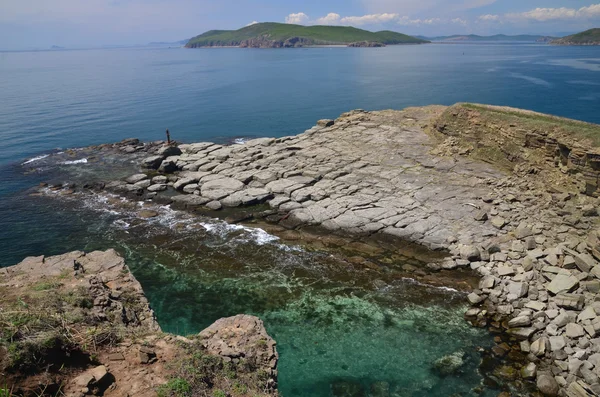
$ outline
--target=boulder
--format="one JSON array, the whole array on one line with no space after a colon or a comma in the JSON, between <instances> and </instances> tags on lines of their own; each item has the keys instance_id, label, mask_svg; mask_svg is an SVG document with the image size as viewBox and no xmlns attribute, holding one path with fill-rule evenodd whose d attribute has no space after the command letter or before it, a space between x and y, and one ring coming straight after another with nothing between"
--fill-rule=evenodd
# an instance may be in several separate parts
<instances>
[{"instance_id":1,"label":"boulder","mask_svg":"<svg viewBox=\"0 0 600 397\"><path fill-rule=\"evenodd\" d=\"M444 376L455 374L459 371L464 364L464 358L465 352L459 351L454 353L444 356L433 362L432 368L441 375Z\"/></svg>"},{"instance_id":2,"label":"boulder","mask_svg":"<svg viewBox=\"0 0 600 397\"><path fill-rule=\"evenodd\" d=\"M267 333L262 320L256 317L248 315L238 315L233 317L223 318L218 320L199 334L201 343L208 353L219 356L228 361L242 358L258 372L263 371L269 376L269 387L275 389L277 380L277 372L278 354L276 348L276 343Z\"/></svg>"},{"instance_id":3,"label":"boulder","mask_svg":"<svg viewBox=\"0 0 600 397\"><path fill-rule=\"evenodd\" d=\"M143 180L145 180L149 178L146 174L135 174L125 179L126 182L132 184L138 183L139 182Z\"/></svg>"},{"instance_id":4,"label":"boulder","mask_svg":"<svg viewBox=\"0 0 600 397\"><path fill-rule=\"evenodd\" d=\"M462 246L460 250L460 254L463 259L468 260L471 262L475 262L480 260L481 258L481 254L478 248L474 246L467 245L463 246Z\"/></svg>"},{"instance_id":5,"label":"boulder","mask_svg":"<svg viewBox=\"0 0 600 397\"><path fill-rule=\"evenodd\" d=\"M536 381L536 385L538 389L543 395L553 397L557 396L559 391L559 386L554 377L549 373L543 372L545 373L538 373L537 379Z\"/></svg>"},{"instance_id":6,"label":"boulder","mask_svg":"<svg viewBox=\"0 0 600 397\"><path fill-rule=\"evenodd\" d=\"M329 127L334 125L335 121L330 119L322 119L317 121L317 126L322 127Z\"/></svg>"},{"instance_id":7,"label":"boulder","mask_svg":"<svg viewBox=\"0 0 600 397\"><path fill-rule=\"evenodd\" d=\"M176 172L179 169L177 165L174 161L170 160L166 160L162 161L158 169L160 172L168 174Z\"/></svg>"},{"instance_id":8,"label":"boulder","mask_svg":"<svg viewBox=\"0 0 600 397\"><path fill-rule=\"evenodd\" d=\"M158 156L159 155L164 157L163 158L169 157L172 156L178 156L182 154L182 152L180 148L176 146L170 145L166 145L162 147L157 151Z\"/></svg>"},{"instance_id":9,"label":"boulder","mask_svg":"<svg viewBox=\"0 0 600 397\"><path fill-rule=\"evenodd\" d=\"M154 169L158 169L160 166L164 158L163 156L151 156L142 160L141 165L143 168Z\"/></svg>"}]
</instances>

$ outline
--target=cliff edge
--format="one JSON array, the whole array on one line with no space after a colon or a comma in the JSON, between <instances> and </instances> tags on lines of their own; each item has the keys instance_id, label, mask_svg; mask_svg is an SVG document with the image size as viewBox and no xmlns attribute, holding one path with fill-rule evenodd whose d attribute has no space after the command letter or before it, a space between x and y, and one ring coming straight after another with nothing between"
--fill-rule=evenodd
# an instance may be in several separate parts
<instances>
[{"instance_id":1,"label":"cliff edge","mask_svg":"<svg viewBox=\"0 0 600 397\"><path fill-rule=\"evenodd\" d=\"M51 257L29 257L16 266L0 269L0 391L2 396L53 396L60 395L76 397L99 395L111 397L140 396L191 396L196 395L263 396L276 394L277 365L278 357L274 341L267 333L261 320L255 317L242 315L220 320L198 335L188 338L162 333L140 285L115 250L86 253L78 251ZM230 338L233 329L237 338Z\"/></svg>"}]
</instances>

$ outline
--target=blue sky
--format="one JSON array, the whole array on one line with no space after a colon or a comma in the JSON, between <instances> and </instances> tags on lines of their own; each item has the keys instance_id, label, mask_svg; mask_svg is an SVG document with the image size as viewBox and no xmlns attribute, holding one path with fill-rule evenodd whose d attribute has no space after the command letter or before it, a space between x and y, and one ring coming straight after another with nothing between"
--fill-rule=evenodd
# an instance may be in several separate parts
<instances>
[{"instance_id":1,"label":"blue sky","mask_svg":"<svg viewBox=\"0 0 600 397\"><path fill-rule=\"evenodd\" d=\"M355 0L313 0L299 1L277 0L14 0L0 0L0 49L45 48L54 45L73 47L144 44L153 41L173 41L188 38L210 29L235 29L253 22L264 22L268 21L313 24L349 25L371 30L389 29L415 35L482 34L519 34L523 33L554 34L561 32L574 32L600 26L600 0Z\"/></svg>"}]
</instances>

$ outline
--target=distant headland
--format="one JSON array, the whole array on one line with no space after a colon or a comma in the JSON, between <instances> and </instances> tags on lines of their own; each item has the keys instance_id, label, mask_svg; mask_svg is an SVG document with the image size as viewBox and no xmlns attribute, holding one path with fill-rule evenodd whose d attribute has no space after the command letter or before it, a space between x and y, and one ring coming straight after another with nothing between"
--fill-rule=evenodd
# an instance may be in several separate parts
<instances>
[{"instance_id":1,"label":"distant headland","mask_svg":"<svg viewBox=\"0 0 600 397\"><path fill-rule=\"evenodd\" d=\"M189 48L212 47L270 48L286 48L314 46L340 45L358 47L372 47L401 44L420 44L429 43L429 41L417 38L400 33L391 31L372 32L352 27L332 26L307 26L278 23L257 23L234 31L226 30L212 30L190 39L185 47Z\"/></svg>"},{"instance_id":2,"label":"distant headland","mask_svg":"<svg viewBox=\"0 0 600 397\"><path fill-rule=\"evenodd\" d=\"M580 33L568 36L552 41L551 44L560 45L600 45L600 28L593 28Z\"/></svg>"}]
</instances>

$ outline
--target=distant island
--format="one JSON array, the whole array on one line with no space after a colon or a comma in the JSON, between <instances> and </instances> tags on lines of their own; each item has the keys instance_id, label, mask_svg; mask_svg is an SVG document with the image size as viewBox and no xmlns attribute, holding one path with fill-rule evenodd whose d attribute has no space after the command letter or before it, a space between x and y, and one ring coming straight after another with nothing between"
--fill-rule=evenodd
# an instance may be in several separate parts
<instances>
[{"instance_id":1,"label":"distant island","mask_svg":"<svg viewBox=\"0 0 600 397\"><path fill-rule=\"evenodd\" d=\"M580 33L568 36L552 41L551 44L560 45L600 45L600 28L593 28Z\"/></svg>"},{"instance_id":2,"label":"distant island","mask_svg":"<svg viewBox=\"0 0 600 397\"><path fill-rule=\"evenodd\" d=\"M327 45L341 45L357 47L372 47L401 44L422 44L430 42L400 33L391 31L372 32L352 27L332 26L307 26L278 23L258 23L234 31L224 30L212 30L193 38L186 44L186 48L219 47L264 48L286 48Z\"/></svg>"},{"instance_id":3,"label":"distant island","mask_svg":"<svg viewBox=\"0 0 600 397\"><path fill-rule=\"evenodd\" d=\"M419 38L434 42L512 42L525 42L548 43L558 38L557 37L537 35L508 35L500 34L489 36L482 36L471 34L469 35L462 35L440 36L434 37L416 36Z\"/></svg>"}]
</instances>

